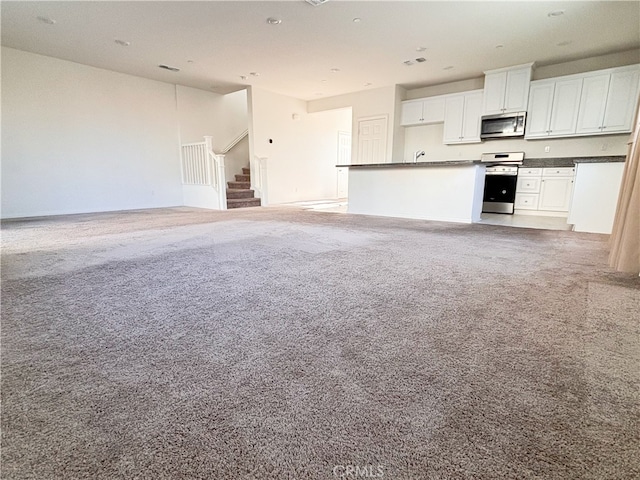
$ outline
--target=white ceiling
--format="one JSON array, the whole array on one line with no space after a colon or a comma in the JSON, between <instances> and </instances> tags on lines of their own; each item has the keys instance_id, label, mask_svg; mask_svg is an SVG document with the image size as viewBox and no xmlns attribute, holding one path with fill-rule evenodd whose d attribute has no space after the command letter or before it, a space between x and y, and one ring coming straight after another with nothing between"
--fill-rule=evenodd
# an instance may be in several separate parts
<instances>
[{"instance_id":1,"label":"white ceiling","mask_svg":"<svg viewBox=\"0 0 640 480\"><path fill-rule=\"evenodd\" d=\"M321 6L311 6L303 0L285 1L231 1L55 2L1 1L2 44L9 47L157 80L225 93L252 85L278 93L308 100L361 90L397 84L412 88L481 76L484 70L536 61L540 66L640 47L640 2L597 1L529 2L344 1L331 0ZM159 63L181 68L177 74L158 68ZM407 66L402 62L424 56L426 62ZM269 17L281 19L279 26L266 24ZM38 21L37 16L51 18L55 25ZM115 39L131 42L127 48L116 44ZM562 16L548 16L551 11L564 10Z\"/></svg>"}]
</instances>

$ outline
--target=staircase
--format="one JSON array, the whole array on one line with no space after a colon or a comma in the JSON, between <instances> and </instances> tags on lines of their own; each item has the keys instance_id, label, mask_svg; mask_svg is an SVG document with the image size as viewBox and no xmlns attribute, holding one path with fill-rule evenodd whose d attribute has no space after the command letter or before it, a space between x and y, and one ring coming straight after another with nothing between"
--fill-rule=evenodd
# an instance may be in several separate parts
<instances>
[{"instance_id":1,"label":"staircase","mask_svg":"<svg viewBox=\"0 0 640 480\"><path fill-rule=\"evenodd\" d=\"M227 182L228 186L226 193L228 209L237 208L261 206L261 202L260 198L254 198L254 190L250 189L250 168L242 168L243 173L239 175L235 175L235 181Z\"/></svg>"}]
</instances>

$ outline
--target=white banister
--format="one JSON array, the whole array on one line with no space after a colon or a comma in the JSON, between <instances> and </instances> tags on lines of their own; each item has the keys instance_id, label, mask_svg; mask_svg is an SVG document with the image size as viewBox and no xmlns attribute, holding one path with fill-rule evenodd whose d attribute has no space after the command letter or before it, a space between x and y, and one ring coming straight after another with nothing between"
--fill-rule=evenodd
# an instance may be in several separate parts
<instances>
[{"instance_id":1,"label":"white banister","mask_svg":"<svg viewBox=\"0 0 640 480\"><path fill-rule=\"evenodd\" d=\"M228 146L221 151L222 155L227 153L236 145L243 139L248 135L248 129L242 132L229 143Z\"/></svg>"},{"instance_id":2,"label":"white banister","mask_svg":"<svg viewBox=\"0 0 640 480\"><path fill-rule=\"evenodd\" d=\"M267 157L259 157L255 156L254 164L256 168L257 172L254 183L253 188L258 194L261 200L261 206L268 206L268 195L267 172Z\"/></svg>"},{"instance_id":3,"label":"white banister","mask_svg":"<svg viewBox=\"0 0 640 480\"><path fill-rule=\"evenodd\" d=\"M216 154L212 148L212 136L204 136L204 142L181 144L182 183L185 189L189 188L189 192L207 185L213 189L212 196L200 193L198 203L194 206L205 206L205 208L217 208L223 210L227 210L225 175L225 156Z\"/></svg>"}]
</instances>

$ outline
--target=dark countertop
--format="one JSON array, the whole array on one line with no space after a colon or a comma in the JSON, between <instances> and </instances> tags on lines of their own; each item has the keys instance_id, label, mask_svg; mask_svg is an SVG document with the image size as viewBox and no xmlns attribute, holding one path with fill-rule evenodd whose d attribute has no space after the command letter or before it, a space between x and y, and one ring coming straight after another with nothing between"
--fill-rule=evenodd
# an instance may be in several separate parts
<instances>
[{"instance_id":1,"label":"dark countertop","mask_svg":"<svg viewBox=\"0 0 640 480\"><path fill-rule=\"evenodd\" d=\"M390 167L394 168L399 167L410 167L414 168L419 167L431 167L452 166L479 165L481 164L480 160L452 160L450 161L434 161L428 162L406 163L389 163L367 164L336 165L336 167L363 168L376 168L383 167L387 168Z\"/></svg>"},{"instance_id":2,"label":"dark countertop","mask_svg":"<svg viewBox=\"0 0 640 480\"><path fill-rule=\"evenodd\" d=\"M572 167L577 163L599 163L620 162L624 162L626 157L624 156L600 156L596 157L573 157L551 158L525 158L522 166L531 168L540 167Z\"/></svg>"}]
</instances>

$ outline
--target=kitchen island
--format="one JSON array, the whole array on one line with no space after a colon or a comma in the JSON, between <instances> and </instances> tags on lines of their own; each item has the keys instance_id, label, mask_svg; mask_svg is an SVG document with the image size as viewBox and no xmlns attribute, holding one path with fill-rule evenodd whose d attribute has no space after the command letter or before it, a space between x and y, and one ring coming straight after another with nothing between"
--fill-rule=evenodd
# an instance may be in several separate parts
<instances>
[{"instance_id":1,"label":"kitchen island","mask_svg":"<svg viewBox=\"0 0 640 480\"><path fill-rule=\"evenodd\" d=\"M348 213L465 223L479 222L482 208L485 171L485 166L477 160L457 160L451 161L404 163L337 165L349 168L349 192Z\"/></svg>"}]
</instances>

